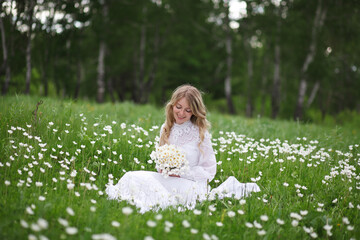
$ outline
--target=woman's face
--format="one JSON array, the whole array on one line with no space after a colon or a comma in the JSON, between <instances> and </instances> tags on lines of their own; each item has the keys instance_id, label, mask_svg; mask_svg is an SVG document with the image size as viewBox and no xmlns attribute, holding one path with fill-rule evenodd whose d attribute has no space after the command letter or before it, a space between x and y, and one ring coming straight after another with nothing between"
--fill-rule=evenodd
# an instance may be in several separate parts
<instances>
[{"instance_id":1,"label":"woman's face","mask_svg":"<svg viewBox=\"0 0 360 240\"><path fill-rule=\"evenodd\" d=\"M181 98L173 107L173 112L175 120L175 121L177 124L181 124L189 120L190 120L191 116L193 115L188 102L186 98L184 97L185 98Z\"/></svg>"}]
</instances>

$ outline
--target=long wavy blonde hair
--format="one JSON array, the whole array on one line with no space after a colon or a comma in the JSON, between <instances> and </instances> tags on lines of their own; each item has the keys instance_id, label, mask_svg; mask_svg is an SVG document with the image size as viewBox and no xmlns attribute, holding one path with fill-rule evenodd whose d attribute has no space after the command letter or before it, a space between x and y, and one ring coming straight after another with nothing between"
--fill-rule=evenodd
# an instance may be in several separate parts
<instances>
[{"instance_id":1,"label":"long wavy blonde hair","mask_svg":"<svg viewBox=\"0 0 360 240\"><path fill-rule=\"evenodd\" d=\"M190 121L194 124L199 127L200 142L199 145L203 142L206 130L210 128L210 124L206 118L206 108L203 102L202 96L202 92L201 92L196 88L188 84L179 86L175 89L170 100L166 105L165 110L166 118L165 122L159 142L160 146L168 143L168 139L170 134L170 131L173 126L175 122L174 114L173 112L173 108L180 99L185 98L188 102L193 115L191 116Z\"/></svg>"}]
</instances>

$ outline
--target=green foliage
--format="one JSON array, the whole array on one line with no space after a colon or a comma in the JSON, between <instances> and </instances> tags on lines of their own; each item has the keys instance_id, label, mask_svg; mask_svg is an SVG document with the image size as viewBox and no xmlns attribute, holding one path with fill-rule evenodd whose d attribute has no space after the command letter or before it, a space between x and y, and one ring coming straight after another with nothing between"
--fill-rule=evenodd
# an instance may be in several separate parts
<instances>
[{"instance_id":1,"label":"green foliage","mask_svg":"<svg viewBox=\"0 0 360 240\"><path fill-rule=\"evenodd\" d=\"M147 163L160 127L164 120L163 110L150 105L135 105L129 102L118 104L107 103L100 105L87 101L59 100L52 98L22 96L0 97L0 195L0 239L22 239L45 236L50 239L91 239L94 234L107 233L119 239L143 239L147 236L157 239L276 239L310 239L310 233L321 239L329 238L324 228L327 224L331 226L332 238L360 238L359 170L360 140L359 128L317 126L313 124L304 124L287 121L275 121L265 118L246 119L239 116L231 116L210 110L209 116L218 165L217 175L210 184L213 188L232 175L244 183L256 178L262 191L245 198L246 202L231 198L220 200L205 201L196 205L197 211L178 212L176 207L157 212L137 213L135 208L127 203L107 200L104 189L112 174L115 182L128 170L154 170L154 165ZM63 220L71 227L75 227L78 232L72 235ZM125 207L129 207L134 211L129 215L122 213ZM39 100L43 101L34 117L34 111ZM166 221L172 223L173 227L166 231ZM150 227L148 221L155 222L156 227ZM294 221L297 217L301 219L296 227ZM134 162L135 157L139 159L140 165ZM343 116L349 119L350 112ZM186 227L185 219L191 226ZM278 224L279 220L283 220L284 224ZM251 222L252 228L246 227Z\"/></svg>"}]
</instances>

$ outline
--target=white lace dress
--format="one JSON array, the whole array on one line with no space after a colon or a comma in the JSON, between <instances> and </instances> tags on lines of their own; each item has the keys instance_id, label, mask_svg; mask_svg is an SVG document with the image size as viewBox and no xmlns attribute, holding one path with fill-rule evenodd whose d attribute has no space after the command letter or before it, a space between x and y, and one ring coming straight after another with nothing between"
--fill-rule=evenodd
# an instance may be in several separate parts
<instances>
[{"instance_id":1,"label":"white lace dress","mask_svg":"<svg viewBox=\"0 0 360 240\"><path fill-rule=\"evenodd\" d=\"M135 171L127 172L119 181L115 186L111 183L107 184L106 191L109 199L115 199L120 201L125 200L139 208L139 212L143 213L150 210L164 209L170 206L174 206L181 210L194 208L197 201L201 201L208 198L212 199L216 197L229 197L233 196L239 198L246 196L253 191L260 191L259 187L253 183L241 184L234 177L230 177L222 184L218 187L210 191L207 185L207 181L211 181L214 177L216 173L216 161L214 152L212 146L210 133L206 132L204 140L200 145L201 151L198 146L200 139L198 127L189 121L180 125L176 124L172 127L169 138L169 143L177 146L186 153L186 157L189 163L189 171L185 174L178 177L168 177L166 178L159 173L150 171Z\"/></svg>"}]
</instances>

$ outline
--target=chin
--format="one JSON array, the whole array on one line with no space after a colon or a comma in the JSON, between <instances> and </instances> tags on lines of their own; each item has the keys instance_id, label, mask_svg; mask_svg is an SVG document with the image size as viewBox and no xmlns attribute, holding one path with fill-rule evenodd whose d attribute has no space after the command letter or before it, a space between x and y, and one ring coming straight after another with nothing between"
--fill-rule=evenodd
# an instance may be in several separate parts
<instances>
[{"instance_id":1,"label":"chin","mask_svg":"<svg viewBox=\"0 0 360 240\"><path fill-rule=\"evenodd\" d=\"M175 119L175 121L177 124L181 124L187 121L187 119Z\"/></svg>"}]
</instances>

